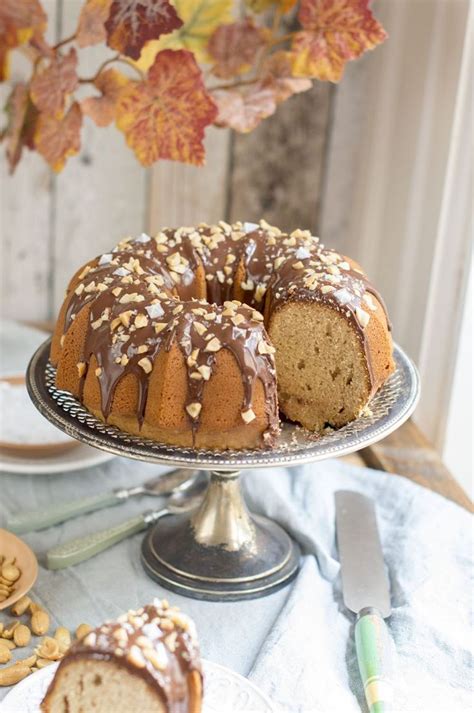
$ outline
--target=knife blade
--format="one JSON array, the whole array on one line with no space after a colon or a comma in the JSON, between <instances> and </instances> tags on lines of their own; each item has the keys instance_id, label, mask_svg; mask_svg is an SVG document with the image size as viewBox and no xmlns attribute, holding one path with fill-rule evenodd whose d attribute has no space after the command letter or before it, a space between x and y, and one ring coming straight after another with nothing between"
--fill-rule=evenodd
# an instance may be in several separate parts
<instances>
[{"instance_id":1,"label":"knife blade","mask_svg":"<svg viewBox=\"0 0 474 713\"><path fill-rule=\"evenodd\" d=\"M336 496L336 522L338 547L340 556L344 603L352 611L357 614L365 607L376 607L384 619L391 614L391 609L389 583L385 568L373 501L361 494L353 491L337 491Z\"/></svg>"},{"instance_id":2,"label":"knife blade","mask_svg":"<svg viewBox=\"0 0 474 713\"><path fill-rule=\"evenodd\" d=\"M391 613L390 589L378 530L374 503L370 498L353 491L339 491L335 493L337 542L340 557L343 599L347 608L357 614L355 629L356 652L365 694L370 713L386 713L393 710L393 682L394 646L384 621Z\"/></svg>"}]
</instances>

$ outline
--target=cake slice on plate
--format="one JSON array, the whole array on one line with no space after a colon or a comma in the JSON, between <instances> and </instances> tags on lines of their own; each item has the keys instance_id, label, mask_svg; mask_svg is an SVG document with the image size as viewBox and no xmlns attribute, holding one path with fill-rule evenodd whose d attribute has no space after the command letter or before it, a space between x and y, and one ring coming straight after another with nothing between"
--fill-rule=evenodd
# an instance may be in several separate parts
<instances>
[{"instance_id":1,"label":"cake slice on plate","mask_svg":"<svg viewBox=\"0 0 474 713\"><path fill-rule=\"evenodd\" d=\"M160 713L200 713L202 700L202 676L199 651L194 623L191 619L164 601L156 601L152 604L120 616L116 621L105 623L74 644L61 663L41 705L42 713Z\"/></svg>"}]
</instances>

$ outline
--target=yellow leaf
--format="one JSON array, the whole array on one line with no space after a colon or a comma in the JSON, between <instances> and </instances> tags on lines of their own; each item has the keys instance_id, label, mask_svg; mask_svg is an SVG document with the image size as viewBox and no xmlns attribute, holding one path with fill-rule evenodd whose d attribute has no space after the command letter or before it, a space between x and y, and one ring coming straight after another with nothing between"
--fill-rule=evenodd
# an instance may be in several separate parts
<instances>
[{"instance_id":1,"label":"yellow leaf","mask_svg":"<svg viewBox=\"0 0 474 713\"><path fill-rule=\"evenodd\" d=\"M142 50L140 58L136 64L142 71L147 71L152 65L158 52L164 49L186 49L194 53L197 60L205 62L210 60L207 49L208 41L218 26L232 21L232 0L173 0L173 4L183 24L180 28L158 40L149 41Z\"/></svg>"}]
</instances>

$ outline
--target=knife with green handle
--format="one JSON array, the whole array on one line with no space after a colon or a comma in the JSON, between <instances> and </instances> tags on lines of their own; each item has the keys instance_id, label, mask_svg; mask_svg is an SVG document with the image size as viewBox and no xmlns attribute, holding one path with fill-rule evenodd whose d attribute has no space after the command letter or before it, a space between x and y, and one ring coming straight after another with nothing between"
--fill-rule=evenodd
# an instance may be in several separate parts
<instances>
[{"instance_id":1,"label":"knife with green handle","mask_svg":"<svg viewBox=\"0 0 474 713\"><path fill-rule=\"evenodd\" d=\"M335 493L336 507L336 525L338 549L340 554L343 599L346 606L358 616L355 625L355 640L358 663L367 703L370 713L388 713L393 710L394 694L393 686L394 670L394 645L384 619L391 615L390 590L377 525L374 504L370 498L353 491L339 491Z\"/></svg>"},{"instance_id":2,"label":"knife with green handle","mask_svg":"<svg viewBox=\"0 0 474 713\"><path fill-rule=\"evenodd\" d=\"M139 495L163 496L168 495L179 487L183 487L198 475L199 470L180 468L158 475L142 484L126 488L116 489L110 492L78 499L27 512L20 513L9 518L6 524L7 529L17 534L44 529L81 515L105 508L123 503L131 497Z\"/></svg>"}]
</instances>

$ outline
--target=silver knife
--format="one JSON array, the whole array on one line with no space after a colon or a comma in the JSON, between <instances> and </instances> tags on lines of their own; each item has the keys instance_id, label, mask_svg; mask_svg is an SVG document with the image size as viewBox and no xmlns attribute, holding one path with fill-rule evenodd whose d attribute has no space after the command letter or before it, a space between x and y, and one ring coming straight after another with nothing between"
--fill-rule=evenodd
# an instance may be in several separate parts
<instances>
[{"instance_id":1,"label":"silver knife","mask_svg":"<svg viewBox=\"0 0 474 713\"><path fill-rule=\"evenodd\" d=\"M200 470L180 468L158 475L142 484L126 488L121 488L105 493L54 505L38 510L20 513L9 518L6 524L7 529L17 534L46 528L65 521L71 518L125 502L129 498L139 495L164 496L174 491L196 477Z\"/></svg>"},{"instance_id":2,"label":"silver knife","mask_svg":"<svg viewBox=\"0 0 474 713\"><path fill-rule=\"evenodd\" d=\"M341 565L342 587L343 599L346 607L356 614L355 635L357 657L365 694L370 713L386 713L393 710L393 685L394 645L384 621L391 613L390 591L377 524L374 504L371 499L357 492L341 490L335 493L337 541Z\"/></svg>"}]
</instances>

